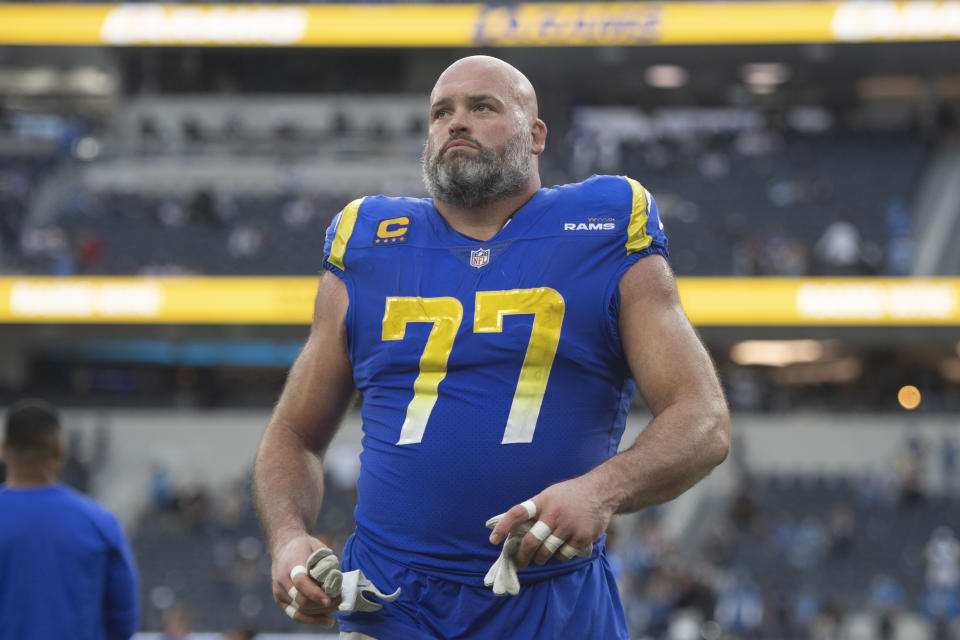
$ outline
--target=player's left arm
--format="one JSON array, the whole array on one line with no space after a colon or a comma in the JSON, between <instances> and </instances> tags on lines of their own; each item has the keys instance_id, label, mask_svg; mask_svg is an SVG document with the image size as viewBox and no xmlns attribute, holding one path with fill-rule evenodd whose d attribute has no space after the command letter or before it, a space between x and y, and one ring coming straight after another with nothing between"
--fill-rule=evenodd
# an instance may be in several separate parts
<instances>
[{"instance_id":1,"label":"player's left arm","mask_svg":"<svg viewBox=\"0 0 960 640\"><path fill-rule=\"evenodd\" d=\"M601 485L608 487L610 499L616 504L616 513L626 513L671 500L693 486L726 458L729 448L730 421L728 408L714 364L688 319L681 305L672 271L663 256L652 255L640 260L627 271L619 285L621 297L619 329L624 352L639 389L654 417L631 448L594 470L602 475Z\"/></svg>"},{"instance_id":2,"label":"player's left arm","mask_svg":"<svg viewBox=\"0 0 960 640\"><path fill-rule=\"evenodd\" d=\"M655 254L644 257L631 266L618 284L621 296L619 319L620 336L627 362L654 417L632 446L579 477L552 485L532 499L537 508L537 518L550 528L552 536L576 548L588 547L604 533L613 514L631 512L671 500L701 480L728 455L730 416L714 365L682 309L671 270L663 257ZM554 553L528 532L515 555L518 568L525 568L533 558L539 565L546 562ZM491 542L499 543L513 527L529 518L526 509L520 505L513 507L491 535ZM556 556L562 561L568 559L561 554Z\"/></svg>"}]
</instances>

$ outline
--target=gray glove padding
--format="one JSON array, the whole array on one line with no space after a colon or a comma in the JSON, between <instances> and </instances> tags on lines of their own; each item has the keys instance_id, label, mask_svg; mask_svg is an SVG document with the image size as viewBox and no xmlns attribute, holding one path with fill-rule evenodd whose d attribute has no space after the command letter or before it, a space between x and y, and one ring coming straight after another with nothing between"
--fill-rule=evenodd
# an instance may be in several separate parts
<instances>
[{"instance_id":1,"label":"gray glove padding","mask_svg":"<svg viewBox=\"0 0 960 640\"><path fill-rule=\"evenodd\" d=\"M355 611L370 612L380 610L383 606L369 598L374 596L386 602L392 602L402 593L399 587L391 594L387 595L381 592L359 569L347 572L339 572L339 560L329 548L319 548L308 557L306 566L311 579L316 583L331 597L342 597L338 610L342 613L348 614Z\"/></svg>"},{"instance_id":2,"label":"gray glove padding","mask_svg":"<svg viewBox=\"0 0 960 640\"><path fill-rule=\"evenodd\" d=\"M319 548L308 557L306 565L310 577L331 597L340 596L343 573L339 571L339 560L329 548Z\"/></svg>"},{"instance_id":3,"label":"gray glove padding","mask_svg":"<svg viewBox=\"0 0 960 640\"><path fill-rule=\"evenodd\" d=\"M504 542L500 555L488 571L484 579L484 586L492 587L494 595L501 596L506 594L517 595L520 587L515 560L515 553L521 542L523 537L530 529L535 521L533 518L516 526L508 535ZM486 526L492 530L506 514L500 514L487 521Z\"/></svg>"},{"instance_id":4,"label":"gray glove padding","mask_svg":"<svg viewBox=\"0 0 960 640\"><path fill-rule=\"evenodd\" d=\"M501 596L506 594L517 595L520 587L515 559L515 554L523 538L538 520L534 517L515 526L510 532L504 542L500 555L488 571L484 579L484 586L492 587L494 595ZM570 558L574 556L589 557L592 553L592 545L581 549L566 544L559 550L565 557ZM486 523L486 527L492 530L507 514L503 513L490 518Z\"/></svg>"}]
</instances>

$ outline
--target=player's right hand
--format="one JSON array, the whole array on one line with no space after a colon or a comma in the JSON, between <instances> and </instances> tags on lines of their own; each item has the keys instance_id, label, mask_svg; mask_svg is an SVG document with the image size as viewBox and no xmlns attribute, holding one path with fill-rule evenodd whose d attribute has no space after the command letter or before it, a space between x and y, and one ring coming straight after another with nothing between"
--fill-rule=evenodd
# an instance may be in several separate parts
<instances>
[{"instance_id":1,"label":"player's right hand","mask_svg":"<svg viewBox=\"0 0 960 640\"><path fill-rule=\"evenodd\" d=\"M595 476L589 473L550 486L539 494L507 511L495 526L490 536L490 543L497 544L511 533L518 524L536 519L523 538L514 555L515 565L518 571L527 567L533 559L541 566L554 556L563 563L575 556L590 556L594 542L603 535L614 512L613 501L604 498L606 491L599 485Z\"/></svg>"},{"instance_id":2,"label":"player's right hand","mask_svg":"<svg viewBox=\"0 0 960 640\"><path fill-rule=\"evenodd\" d=\"M304 534L293 538L281 545L272 555L271 577L275 602L290 617L297 622L326 627L332 627L334 623L333 614L337 609L341 598L331 598L313 581L305 570L294 571L295 567L305 566L308 558L314 551L325 546L321 541L311 536ZM291 580L291 572L294 576Z\"/></svg>"}]
</instances>

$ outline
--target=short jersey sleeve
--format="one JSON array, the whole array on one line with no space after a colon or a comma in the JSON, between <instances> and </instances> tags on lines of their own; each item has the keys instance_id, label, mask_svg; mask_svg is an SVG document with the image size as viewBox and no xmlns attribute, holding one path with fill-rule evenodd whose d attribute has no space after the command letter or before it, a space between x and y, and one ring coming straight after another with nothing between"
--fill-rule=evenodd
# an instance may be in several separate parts
<instances>
[{"instance_id":1,"label":"short jersey sleeve","mask_svg":"<svg viewBox=\"0 0 960 640\"><path fill-rule=\"evenodd\" d=\"M327 230L325 239L323 264L326 269L338 274L344 272L347 268L347 259L346 255L348 246L357 222L359 210L364 198L360 198L353 201L336 215Z\"/></svg>"},{"instance_id":2,"label":"short jersey sleeve","mask_svg":"<svg viewBox=\"0 0 960 640\"><path fill-rule=\"evenodd\" d=\"M637 181L628 177L624 177L631 189L632 197L630 216L627 228L627 236L625 244L626 254L630 256L637 254L647 255L651 253L658 253L668 258L668 243L660 217L657 205L652 195Z\"/></svg>"},{"instance_id":3,"label":"short jersey sleeve","mask_svg":"<svg viewBox=\"0 0 960 640\"><path fill-rule=\"evenodd\" d=\"M654 197L638 181L625 176L620 177L629 185L629 211L619 215L629 215L626 226L626 234L619 234L617 253L621 256L616 265L614 275L610 283L607 312L607 327L616 349L622 351L618 327L620 303L619 281L631 266L641 259L652 254L658 254L668 259L668 242ZM619 200L618 212L623 210L623 201Z\"/></svg>"}]
</instances>

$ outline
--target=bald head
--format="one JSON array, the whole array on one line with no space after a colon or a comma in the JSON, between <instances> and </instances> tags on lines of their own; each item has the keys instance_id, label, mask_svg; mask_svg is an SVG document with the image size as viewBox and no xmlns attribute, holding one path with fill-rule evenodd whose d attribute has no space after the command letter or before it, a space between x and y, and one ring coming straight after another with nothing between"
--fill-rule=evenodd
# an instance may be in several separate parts
<instances>
[{"instance_id":1,"label":"bald head","mask_svg":"<svg viewBox=\"0 0 960 640\"><path fill-rule=\"evenodd\" d=\"M538 118L538 105L535 90L527 77L514 67L506 62L494 57L482 55L476 55L459 59L448 67L439 77L430 96L431 104L435 104L468 83L479 88L484 88L495 95L500 95L510 100L517 109L526 117L532 120Z\"/></svg>"}]
</instances>

